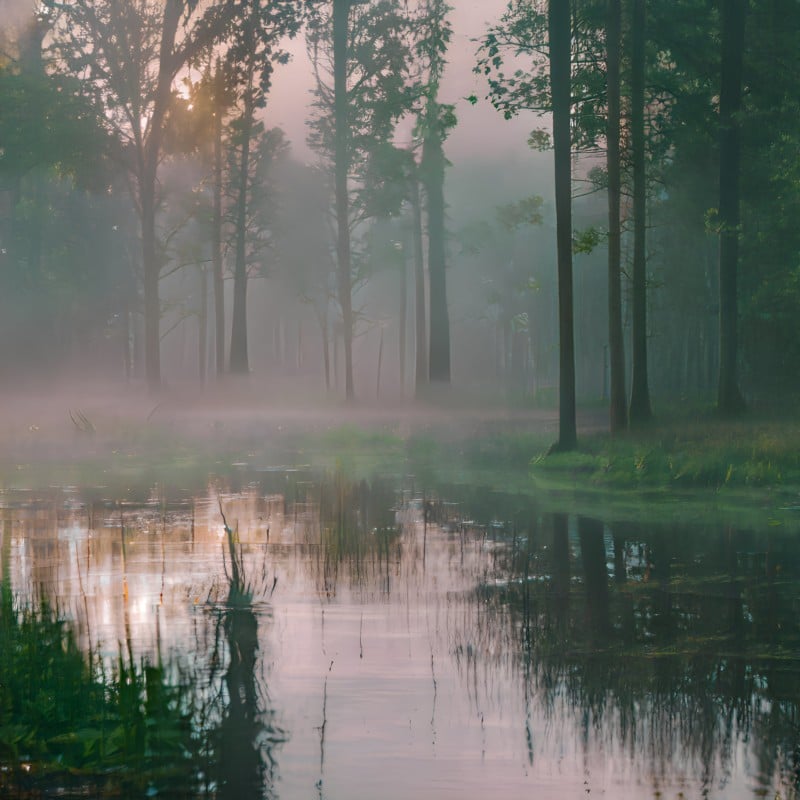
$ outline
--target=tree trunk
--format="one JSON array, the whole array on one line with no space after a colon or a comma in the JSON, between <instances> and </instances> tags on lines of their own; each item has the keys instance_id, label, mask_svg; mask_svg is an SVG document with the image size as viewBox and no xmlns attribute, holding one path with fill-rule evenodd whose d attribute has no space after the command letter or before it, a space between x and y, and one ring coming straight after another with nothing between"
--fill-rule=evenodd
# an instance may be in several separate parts
<instances>
[{"instance_id":1,"label":"tree trunk","mask_svg":"<svg viewBox=\"0 0 800 800\"><path fill-rule=\"evenodd\" d=\"M415 175L412 179L411 194L413 221L413 239L415 290L415 394L419 394L420 389L426 385L428 380L426 304L422 221L421 205L418 179Z\"/></svg>"},{"instance_id":2,"label":"tree trunk","mask_svg":"<svg viewBox=\"0 0 800 800\"><path fill-rule=\"evenodd\" d=\"M245 98L240 159L239 184L237 191L236 218L236 238L232 322L229 368L231 373L243 375L249 374L247 327L247 259L246 246L250 153L254 111L252 92L252 83L253 77L252 72L248 77L248 85Z\"/></svg>"},{"instance_id":3,"label":"tree trunk","mask_svg":"<svg viewBox=\"0 0 800 800\"><path fill-rule=\"evenodd\" d=\"M608 235L608 304L609 326L610 396L609 422L611 434L625 429L627 425L627 412L622 314L621 281L621 238L620 215L621 184L620 145L620 93L621 0L608 0L607 35L607 76L608 86L607 153L609 230Z\"/></svg>"},{"instance_id":4,"label":"tree trunk","mask_svg":"<svg viewBox=\"0 0 800 800\"><path fill-rule=\"evenodd\" d=\"M647 300L646 277L646 193L644 116L645 90L646 0L633 0L631 101L631 138L633 169L633 216L634 222L632 316L633 355L632 370L632 390L629 415L631 425L647 422L652 416L649 394L647 355Z\"/></svg>"},{"instance_id":5,"label":"tree trunk","mask_svg":"<svg viewBox=\"0 0 800 800\"><path fill-rule=\"evenodd\" d=\"M401 268L400 302L399 317L399 366L400 392L401 398L405 392L406 362L406 353L408 302L408 288L407 271L408 267L405 248L404 247Z\"/></svg>"},{"instance_id":6,"label":"tree trunk","mask_svg":"<svg viewBox=\"0 0 800 800\"><path fill-rule=\"evenodd\" d=\"M167 0L164 6L156 90L148 138L139 151L138 178L140 197L144 286L145 344L145 371L148 388L151 392L157 392L161 384L160 355L160 316L159 281L161 269L161 261L157 252L155 227L157 170L160 157L164 121L171 99L171 88L174 75L174 49L175 39L182 11L182 4L177 0Z\"/></svg>"},{"instance_id":7,"label":"tree trunk","mask_svg":"<svg viewBox=\"0 0 800 800\"><path fill-rule=\"evenodd\" d=\"M433 131L427 137L423 147L424 183L427 200L428 224L428 259L430 290L429 378L433 382L450 383L450 328L446 293L445 222L444 184L445 162L443 147L440 136Z\"/></svg>"},{"instance_id":8,"label":"tree trunk","mask_svg":"<svg viewBox=\"0 0 800 800\"><path fill-rule=\"evenodd\" d=\"M199 290L200 302L198 310L198 358L199 378L201 386L204 386L206 382L208 323L208 278L206 265L200 266L200 288Z\"/></svg>"},{"instance_id":9,"label":"tree trunk","mask_svg":"<svg viewBox=\"0 0 800 800\"><path fill-rule=\"evenodd\" d=\"M215 80L217 87L215 102L214 135L213 200L212 238L213 289L214 297L215 343L216 374L219 379L225 374L225 319L222 241L222 129L221 72L218 64Z\"/></svg>"},{"instance_id":10,"label":"tree trunk","mask_svg":"<svg viewBox=\"0 0 800 800\"><path fill-rule=\"evenodd\" d=\"M326 392L330 392L331 386L330 344L328 316L326 307L325 313L319 312L317 316L321 334L323 352L325 383Z\"/></svg>"},{"instance_id":11,"label":"tree trunk","mask_svg":"<svg viewBox=\"0 0 800 800\"><path fill-rule=\"evenodd\" d=\"M159 281L160 266L156 250L155 215L155 174L142 176L140 191L143 266L144 298L144 332L145 346L144 350L146 382L149 390L155 393L160 387L160 314Z\"/></svg>"},{"instance_id":12,"label":"tree trunk","mask_svg":"<svg viewBox=\"0 0 800 800\"><path fill-rule=\"evenodd\" d=\"M380 399L380 389L381 375L384 341L384 330L381 326L380 333L380 337L377 362L376 392L376 399Z\"/></svg>"},{"instance_id":13,"label":"tree trunk","mask_svg":"<svg viewBox=\"0 0 800 800\"><path fill-rule=\"evenodd\" d=\"M342 315L345 367L345 394L348 401L352 401L355 396L354 388L352 351L353 329L351 267L351 244L350 240L348 178L349 166L348 94L347 89L348 32L350 0L333 0L334 75L335 178L335 200L337 224L337 274L338 296Z\"/></svg>"},{"instance_id":14,"label":"tree trunk","mask_svg":"<svg viewBox=\"0 0 800 800\"><path fill-rule=\"evenodd\" d=\"M745 45L745 32L746 0L722 0L722 51L719 135L720 159L719 190L719 212L720 234L719 261L720 333L720 358L717 407L722 414L736 414L744 409L744 401L739 389L737 370L738 348L737 276L739 249L740 199L739 173L740 169L740 131L737 116L741 109L742 89L743 50Z\"/></svg>"},{"instance_id":15,"label":"tree trunk","mask_svg":"<svg viewBox=\"0 0 800 800\"><path fill-rule=\"evenodd\" d=\"M567 0L549 0L550 69L553 112L553 136L555 159L555 184L559 310L559 438L555 448L561 451L572 450L577 446L576 417L573 305L571 194L571 150L570 127L571 99L570 73L571 69L571 36L570 5Z\"/></svg>"}]
</instances>

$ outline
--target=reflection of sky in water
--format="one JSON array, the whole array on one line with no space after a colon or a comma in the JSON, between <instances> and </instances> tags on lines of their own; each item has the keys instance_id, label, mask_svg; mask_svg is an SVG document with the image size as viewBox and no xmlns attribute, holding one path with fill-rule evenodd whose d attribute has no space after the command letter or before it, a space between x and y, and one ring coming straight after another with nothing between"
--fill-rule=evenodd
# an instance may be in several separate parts
<instances>
[{"instance_id":1,"label":"reflection of sky in water","mask_svg":"<svg viewBox=\"0 0 800 800\"><path fill-rule=\"evenodd\" d=\"M359 559L333 563L318 546L322 525L311 485L296 505L255 490L221 497L228 523L239 531L246 573L256 589L256 612L261 623L259 681L278 724L290 737L277 750L278 795L285 798L474 798L487 796L554 798L604 795L612 798L693 797L750 798L774 790L773 775L759 776L758 759L734 727L728 762L712 747L704 764L682 730L670 727L669 716L636 699L630 710L638 738L623 739L620 707L610 696L596 726L570 687L570 680L592 666L577 660L547 686L547 671L538 664L520 665L518 619L473 594L478 583L501 588L514 582L502 574L502 551L492 527L486 536L451 524L423 526L419 502L398 516L404 533L384 551L375 545L379 532L366 533ZM110 659L130 640L135 652L177 653L196 664L210 657L215 608L225 601L230 565L215 492L179 506L123 508L124 548L119 508L95 509L93 530L87 530L87 509L54 493L47 504L5 507L4 538L14 592L33 599L41 594L78 623L84 645L100 646ZM637 545L629 552L630 578L640 582L646 559ZM608 528L602 532L604 570L614 573L614 543ZM573 521L568 532L570 549L580 546ZM531 575L531 586L550 579L545 572ZM572 585L580 573L573 563Z\"/></svg>"}]
</instances>

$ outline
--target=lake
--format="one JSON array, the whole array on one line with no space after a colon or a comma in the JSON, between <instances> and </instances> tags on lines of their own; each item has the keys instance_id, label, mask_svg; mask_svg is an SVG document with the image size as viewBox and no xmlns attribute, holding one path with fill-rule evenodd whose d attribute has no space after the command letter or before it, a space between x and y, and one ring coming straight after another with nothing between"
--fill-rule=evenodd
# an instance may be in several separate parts
<instances>
[{"instance_id":1,"label":"lake","mask_svg":"<svg viewBox=\"0 0 800 800\"><path fill-rule=\"evenodd\" d=\"M662 520L652 506L643 515L579 515L533 489L506 492L474 480L436 479L403 463L358 475L342 463L311 467L261 461L226 465L189 488L54 485L40 490L7 488L2 494L2 645L0 656L0 794L11 797L364 798L639 798L792 798L800 785L800 550L793 525L753 525L709 518Z\"/></svg>"}]
</instances>

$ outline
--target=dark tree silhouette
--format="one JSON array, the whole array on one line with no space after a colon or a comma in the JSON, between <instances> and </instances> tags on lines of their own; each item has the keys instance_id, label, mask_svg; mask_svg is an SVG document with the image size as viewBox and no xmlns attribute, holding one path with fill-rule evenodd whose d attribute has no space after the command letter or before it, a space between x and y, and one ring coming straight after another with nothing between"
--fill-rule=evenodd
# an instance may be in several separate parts
<instances>
[{"instance_id":1,"label":"dark tree silhouette","mask_svg":"<svg viewBox=\"0 0 800 800\"><path fill-rule=\"evenodd\" d=\"M720 363L717 406L722 414L733 414L744 410L744 402L738 386L738 306L737 272L739 259L740 189L740 123L738 117L742 103L743 55L745 44L746 0L722 0L722 55L719 112L719 140L720 160L719 183L719 222L720 226L719 259L720 339Z\"/></svg>"},{"instance_id":2,"label":"dark tree silhouette","mask_svg":"<svg viewBox=\"0 0 800 800\"><path fill-rule=\"evenodd\" d=\"M553 115L553 140L555 160L555 180L559 313L559 437L555 447L559 451L573 450L577 445L573 307L571 162L570 118L571 114L571 37L570 4L565 0L550 0L548 20L550 51L550 73Z\"/></svg>"},{"instance_id":3,"label":"dark tree silhouette","mask_svg":"<svg viewBox=\"0 0 800 800\"><path fill-rule=\"evenodd\" d=\"M649 391L647 353L646 211L646 184L645 163L646 147L645 136L646 0L633 0L633 9L631 33L631 141L633 168L633 223L634 227L632 297L632 334L633 338L632 357L632 389L629 414L631 424L645 423L652 418Z\"/></svg>"}]
</instances>

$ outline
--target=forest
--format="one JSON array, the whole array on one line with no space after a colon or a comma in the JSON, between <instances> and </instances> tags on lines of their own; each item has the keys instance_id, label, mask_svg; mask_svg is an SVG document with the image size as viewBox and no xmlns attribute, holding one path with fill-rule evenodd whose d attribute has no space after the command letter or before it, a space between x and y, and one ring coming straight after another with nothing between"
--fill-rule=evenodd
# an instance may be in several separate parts
<instances>
[{"instance_id":1,"label":"forest","mask_svg":"<svg viewBox=\"0 0 800 800\"><path fill-rule=\"evenodd\" d=\"M0 796L210 800L586 797L797 800L800 795L800 335L800 2L780 0L0 0Z\"/></svg>"},{"instance_id":2,"label":"forest","mask_svg":"<svg viewBox=\"0 0 800 800\"><path fill-rule=\"evenodd\" d=\"M790 403L798 391L800 283L800 94L800 7L792 0L518 0L487 6L480 35L456 39L462 4L435 0L238 0L222 3L181 0L43 0L5 7L0 45L0 372L7 386L38 376L76 376L138 386L205 385L250 373L285 393L364 400L426 397L439 384L516 407L559 406L561 448L575 446L575 405L608 406L611 432L647 421L659 405L712 404L723 414ZM524 120L529 166L495 149L490 128L472 130L473 152L451 156L448 145L475 106L501 126ZM308 65L312 92L297 99L296 113L305 115L305 142L293 142L271 116L271 98L297 59ZM455 68L468 73L469 96L453 93Z\"/></svg>"}]
</instances>

